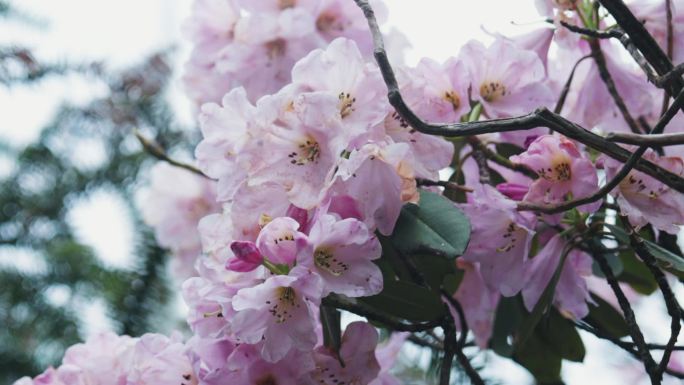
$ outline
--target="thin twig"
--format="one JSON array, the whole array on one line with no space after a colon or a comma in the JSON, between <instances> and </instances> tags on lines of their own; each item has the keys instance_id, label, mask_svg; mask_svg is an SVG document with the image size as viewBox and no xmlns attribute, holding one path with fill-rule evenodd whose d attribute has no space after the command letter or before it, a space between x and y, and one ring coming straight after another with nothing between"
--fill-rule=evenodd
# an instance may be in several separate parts
<instances>
[{"instance_id":1,"label":"thin twig","mask_svg":"<svg viewBox=\"0 0 684 385\"><path fill-rule=\"evenodd\" d=\"M473 136L468 139L469 143L473 148L478 150L489 160L499 165L514 171L519 172L532 179L537 179L538 175L534 171L523 164L519 163L513 163L508 159L489 148L478 138Z\"/></svg>"},{"instance_id":2,"label":"thin twig","mask_svg":"<svg viewBox=\"0 0 684 385\"><path fill-rule=\"evenodd\" d=\"M168 156L163 148L157 143L145 137L136 129L134 133L136 137L146 151L153 156L159 160L164 161L174 166L179 167L208 179L212 179L197 168L189 164L178 161L173 159Z\"/></svg>"},{"instance_id":3,"label":"thin twig","mask_svg":"<svg viewBox=\"0 0 684 385\"><path fill-rule=\"evenodd\" d=\"M666 369L681 329L681 319L680 306L670 286L664 273L658 268L655 257L651 253L645 246L643 239L639 236L631 225L627 217L621 215L621 219L627 230L630 237L630 244L649 270L656 281L663 295L667 310L671 318L671 334L663 354L659 367L660 374Z\"/></svg>"},{"instance_id":4,"label":"thin twig","mask_svg":"<svg viewBox=\"0 0 684 385\"><path fill-rule=\"evenodd\" d=\"M567 80L561 92L555 107L553 111L557 114L561 113L570 90L576 71L580 63L589 58L593 55L587 55L582 57L575 63Z\"/></svg>"},{"instance_id":5,"label":"thin twig","mask_svg":"<svg viewBox=\"0 0 684 385\"><path fill-rule=\"evenodd\" d=\"M673 16L671 0L665 0L666 12L666 32L667 56L671 61L673 57L674 42L673 23ZM661 116L667 111L669 104L669 100L670 98L668 94L664 93L661 111Z\"/></svg>"},{"instance_id":6,"label":"thin twig","mask_svg":"<svg viewBox=\"0 0 684 385\"><path fill-rule=\"evenodd\" d=\"M619 39L624 33L616 29L598 30L591 29L582 27L572 24L562 20L561 19L560 24L567 29L573 32L593 38L600 39L606 39L615 38ZM553 23L553 20L549 21Z\"/></svg>"},{"instance_id":7,"label":"thin twig","mask_svg":"<svg viewBox=\"0 0 684 385\"><path fill-rule=\"evenodd\" d=\"M423 178L416 178L416 182L418 186L438 186L443 187L448 190L455 190L462 191L468 193L472 193L474 190L471 188L466 186L460 185L454 182L446 181L436 181Z\"/></svg>"},{"instance_id":8,"label":"thin twig","mask_svg":"<svg viewBox=\"0 0 684 385\"><path fill-rule=\"evenodd\" d=\"M469 136L467 139L473 151L473 158L475 161L478 168L479 180L480 184L491 184L491 175L489 167L487 163L487 158L482 149L483 146L477 146L482 143L474 136Z\"/></svg>"},{"instance_id":9,"label":"thin twig","mask_svg":"<svg viewBox=\"0 0 684 385\"><path fill-rule=\"evenodd\" d=\"M606 333L598 329L593 326L589 326L582 322L576 322L575 326L592 334L598 338L603 339L612 343L625 351L637 359L640 359L639 353L635 349L635 344L631 342L623 341L618 338L613 337ZM672 376L680 379L684 379L684 373L672 369L666 368L665 373ZM646 344L647 347L652 350L662 350L665 345ZM677 346L674 350L684 350L684 346Z\"/></svg>"},{"instance_id":10,"label":"thin twig","mask_svg":"<svg viewBox=\"0 0 684 385\"><path fill-rule=\"evenodd\" d=\"M637 123L630 113L622 97L619 92L607 66L607 62L599 43L598 39L590 39L589 43L594 61L596 63L599 74L601 78L619 111L632 132L639 134L641 131Z\"/></svg>"},{"instance_id":11,"label":"thin twig","mask_svg":"<svg viewBox=\"0 0 684 385\"><path fill-rule=\"evenodd\" d=\"M331 294L322 300L324 304L340 309L349 311L353 313L367 318L374 321L381 323L390 329L398 331L417 332L433 329L443 323L441 318L431 321L420 323L406 323L389 315L383 313L374 308L353 299L333 294Z\"/></svg>"},{"instance_id":12,"label":"thin twig","mask_svg":"<svg viewBox=\"0 0 684 385\"><path fill-rule=\"evenodd\" d=\"M606 139L612 142L628 144L651 147L670 146L684 144L684 133L676 133L652 135L645 135L629 133L609 133L606 137Z\"/></svg>"},{"instance_id":13,"label":"thin twig","mask_svg":"<svg viewBox=\"0 0 684 385\"><path fill-rule=\"evenodd\" d=\"M450 383L453 359L457 349L455 326L448 317L444 321L442 326L445 334L444 351L440 371L439 385L449 385Z\"/></svg>"}]
</instances>

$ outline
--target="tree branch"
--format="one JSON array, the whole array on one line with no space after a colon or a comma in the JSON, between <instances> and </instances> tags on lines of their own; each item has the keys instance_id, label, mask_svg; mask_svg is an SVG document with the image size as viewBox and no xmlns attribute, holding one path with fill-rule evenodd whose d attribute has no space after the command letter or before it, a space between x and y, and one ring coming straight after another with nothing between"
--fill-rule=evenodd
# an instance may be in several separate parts
<instances>
[{"instance_id":1,"label":"tree branch","mask_svg":"<svg viewBox=\"0 0 684 385\"><path fill-rule=\"evenodd\" d=\"M628 133L609 133L606 137L607 140L612 142L651 147L671 146L684 144L684 133L659 134L653 135L647 135Z\"/></svg>"},{"instance_id":2,"label":"tree branch","mask_svg":"<svg viewBox=\"0 0 684 385\"><path fill-rule=\"evenodd\" d=\"M160 145L145 137L136 129L134 133L136 137L146 151L154 157L159 160L164 161L172 165L186 170L211 180L214 180L205 174L200 170L192 165L175 160L171 158L167 155L165 151Z\"/></svg>"},{"instance_id":3,"label":"tree branch","mask_svg":"<svg viewBox=\"0 0 684 385\"><path fill-rule=\"evenodd\" d=\"M662 379L662 373L660 373L658 367L648 349L643 335L637 323L631 306L614 275L612 270L605 257L601 254L593 254L592 256L597 262L609 285L615 294L628 326L630 334L636 347L636 352L639 358L644 364L645 369L650 378L653 385L660 384Z\"/></svg>"},{"instance_id":4,"label":"tree branch","mask_svg":"<svg viewBox=\"0 0 684 385\"><path fill-rule=\"evenodd\" d=\"M377 322L384 324L387 328L398 331L417 332L433 329L443 323L441 318L431 321L420 323L410 324L378 311L378 310L353 299L334 294L331 294L323 299L323 304L351 312Z\"/></svg>"}]
</instances>

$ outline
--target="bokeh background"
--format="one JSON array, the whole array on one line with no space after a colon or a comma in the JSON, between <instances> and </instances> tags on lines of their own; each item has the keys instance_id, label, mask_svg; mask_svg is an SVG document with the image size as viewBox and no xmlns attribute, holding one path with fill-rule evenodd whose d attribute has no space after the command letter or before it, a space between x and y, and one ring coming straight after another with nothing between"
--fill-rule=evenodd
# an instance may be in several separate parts
<instances>
[{"instance_id":1,"label":"bokeh background","mask_svg":"<svg viewBox=\"0 0 684 385\"><path fill-rule=\"evenodd\" d=\"M186 331L183 319L185 310L178 289L181 283L169 273L167 252L156 245L151 229L144 225L139 211L140 193L148 183L148 170L157 161L144 151L132 132L137 129L166 149L175 159L190 160L199 136L194 120L195 110L183 95L180 77L189 49L182 32L183 20L188 16L192 0L0 0L0 384L8 384L24 375L35 375L50 365L58 365L65 348L103 330L137 336L147 332ZM423 55L442 60L455 54L468 39L493 40L492 33L518 34L543 24L531 0L424 0L418 1L386 0L390 10L389 28L396 27L406 35L412 47L407 53L406 62L414 65ZM629 359L589 337L584 339L589 351L584 365L564 364L570 383L624 383L603 369L608 353L617 368ZM489 377L505 383L531 383L530 375L514 364L485 355L478 361ZM408 376L420 382L421 370L429 370L430 358L415 350L405 363Z\"/></svg>"}]
</instances>

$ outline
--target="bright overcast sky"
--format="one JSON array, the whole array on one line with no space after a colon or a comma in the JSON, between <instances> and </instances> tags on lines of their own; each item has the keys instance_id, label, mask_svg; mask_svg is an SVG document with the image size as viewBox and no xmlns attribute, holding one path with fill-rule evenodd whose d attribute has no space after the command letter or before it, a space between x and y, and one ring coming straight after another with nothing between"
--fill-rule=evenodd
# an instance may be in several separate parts
<instances>
[{"instance_id":1,"label":"bright overcast sky","mask_svg":"<svg viewBox=\"0 0 684 385\"><path fill-rule=\"evenodd\" d=\"M35 48L39 58L76 61L101 60L115 67L124 66L141 61L145 56L157 50L173 46L180 46L179 65L187 53L187 47L181 43L180 25L189 12L191 0L14 0L15 4L40 21L43 28L0 25L0 43L20 44ZM491 37L485 31L512 34L521 33L542 22L530 0L386 0L390 10L390 26L396 27L406 35L414 48L409 52L408 63L415 63L420 57L427 56L440 60L456 54L462 44L471 39L491 41ZM16 87L10 90L0 88L0 138L20 147L35 139L43 125L49 122L58 105L66 100L72 103L85 103L103 90L75 77L47 81L36 87ZM126 262L111 260L125 253L131 238L126 225L117 212L123 204L110 197L104 205L96 196L76 209L72 218L78 228L82 229L82 237L91 243L112 264L125 266ZM624 379L614 378L614 372L602 370L596 363L606 361L605 350L599 348L585 358L587 365L564 365L569 373L570 384L623 384ZM505 384L514 383L525 384L531 382L525 371L508 363L495 366L496 376L503 379ZM178 106L179 114L189 120L189 106L181 102ZM586 341L590 347L597 344L591 336ZM102 223L108 223L107 232L100 228ZM180 89L176 80L175 89Z\"/></svg>"}]
</instances>

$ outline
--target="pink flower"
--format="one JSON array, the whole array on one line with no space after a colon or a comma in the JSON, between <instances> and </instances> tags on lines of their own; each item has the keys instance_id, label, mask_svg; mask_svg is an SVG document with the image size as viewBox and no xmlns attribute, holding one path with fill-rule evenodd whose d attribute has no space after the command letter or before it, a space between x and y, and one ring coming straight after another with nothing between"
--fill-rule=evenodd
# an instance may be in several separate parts
<instances>
[{"instance_id":1,"label":"pink flower","mask_svg":"<svg viewBox=\"0 0 684 385\"><path fill-rule=\"evenodd\" d=\"M527 186L515 183L501 183L496 186L496 188L498 191L509 198L517 201L521 201L527 193L529 191L529 187Z\"/></svg>"},{"instance_id":2,"label":"pink flower","mask_svg":"<svg viewBox=\"0 0 684 385\"><path fill-rule=\"evenodd\" d=\"M231 384L249 384L259 385L263 384L292 385L309 384L309 373L314 367L311 351L290 350L280 361L273 362L263 359L261 352L265 341L256 345L241 344L230 356L227 363L224 363L224 369L228 374L214 385Z\"/></svg>"},{"instance_id":3,"label":"pink flower","mask_svg":"<svg viewBox=\"0 0 684 385\"><path fill-rule=\"evenodd\" d=\"M533 229L535 224L533 220L516 211L516 204L503 196L491 186L482 185L472 196L472 201L460 206L471 222L471 237L467 248L462 258L467 261L474 263L479 263L479 272L489 288L499 291L505 296L512 296L519 292L525 283L524 278L524 269L534 233Z\"/></svg>"},{"instance_id":4,"label":"pink flower","mask_svg":"<svg viewBox=\"0 0 684 385\"><path fill-rule=\"evenodd\" d=\"M154 228L156 238L160 246L169 248L175 257L173 261L174 271L181 279L194 275L193 264L201 252L200 236L197 230L198 223L202 217L220 210L219 206L216 202L215 183L207 179L184 170L164 163L159 163L151 169L151 185L142 198L140 205L145 222Z\"/></svg>"},{"instance_id":5,"label":"pink flower","mask_svg":"<svg viewBox=\"0 0 684 385\"><path fill-rule=\"evenodd\" d=\"M324 347L317 348L313 356L317 366L311 375L314 383L322 385L352 384L367 385L377 377L381 368L375 356L375 350L378 340L377 332L372 326L364 322L353 322L347 326L342 338L339 356Z\"/></svg>"},{"instance_id":6,"label":"pink flower","mask_svg":"<svg viewBox=\"0 0 684 385\"><path fill-rule=\"evenodd\" d=\"M394 332L386 341L378 346L375 353L378 362L380 366L380 371L377 378L369 383L371 385L401 385L402 383L399 379L392 374L391 371L395 364L403 346L410 333L402 332Z\"/></svg>"},{"instance_id":7,"label":"pink flower","mask_svg":"<svg viewBox=\"0 0 684 385\"><path fill-rule=\"evenodd\" d=\"M230 356L236 349L236 344L225 338L202 338L198 336L194 336L187 342L188 350L188 355L192 364L193 370L200 384L205 385L218 385L227 383L227 378L230 373L226 364Z\"/></svg>"},{"instance_id":8,"label":"pink flower","mask_svg":"<svg viewBox=\"0 0 684 385\"><path fill-rule=\"evenodd\" d=\"M461 49L459 56L465 63L471 78L472 98L482 103L487 115L492 118L498 118L514 116L528 113L539 107L551 105L554 101L549 89L545 83L545 67L535 52L522 49L510 41L498 39L488 48L476 41L471 41Z\"/></svg>"},{"instance_id":9,"label":"pink flower","mask_svg":"<svg viewBox=\"0 0 684 385\"><path fill-rule=\"evenodd\" d=\"M588 314L589 310L586 302L591 299L584 276L591 276L591 257L581 251L573 250L567 255L555 292L553 302L561 312L570 316L575 319L582 319ZM527 266L525 277L526 286L521 290L525 306L530 312L534 307L550 282L552 277L560 262L561 255L568 243L557 233L543 247Z\"/></svg>"},{"instance_id":10,"label":"pink flower","mask_svg":"<svg viewBox=\"0 0 684 385\"><path fill-rule=\"evenodd\" d=\"M110 332L98 334L90 338L86 342L71 346L65 353L59 372L67 370L73 373L75 368L86 381L103 385L118 385L127 383L125 379L132 364L132 359L133 350L136 340L127 336L118 336Z\"/></svg>"},{"instance_id":11,"label":"pink flower","mask_svg":"<svg viewBox=\"0 0 684 385\"><path fill-rule=\"evenodd\" d=\"M233 87L232 79L222 74L216 70L216 61L220 58L221 50L233 41L234 26L238 19L240 11L232 0L196 0L193 4L192 13L184 26L184 31L192 41L194 45L190 59L185 66L183 78L184 87L189 97L198 105L207 102L219 101L223 95Z\"/></svg>"},{"instance_id":12,"label":"pink flower","mask_svg":"<svg viewBox=\"0 0 684 385\"><path fill-rule=\"evenodd\" d=\"M300 254L297 264L311 269L321 276L323 283L323 297L332 292L354 297L368 296L378 294L382 289L382 274L380 270L372 261L381 257L381 248L377 238L370 233L364 223L356 219L351 218L339 220L334 215L322 214L313 224L308 237L308 246L305 253Z\"/></svg>"},{"instance_id":13,"label":"pink flower","mask_svg":"<svg viewBox=\"0 0 684 385\"><path fill-rule=\"evenodd\" d=\"M302 245L302 240L299 239L305 236L297 230L300 225L296 220L286 217L281 217L272 220L263 228L257 239L256 243L259 250L268 261L276 264L293 265Z\"/></svg>"},{"instance_id":14,"label":"pink flower","mask_svg":"<svg viewBox=\"0 0 684 385\"><path fill-rule=\"evenodd\" d=\"M265 124L257 118L257 109L248 101L244 88L236 88L224 96L221 105L212 103L203 105L199 120L203 138L196 148L195 153L199 166L206 175L218 180L217 192L219 201L227 201L231 198L241 181L245 178L245 174L249 167L255 167L257 162L248 150L253 138L261 137Z\"/></svg>"},{"instance_id":15,"label":"pink flower","mask_svg":"<svg viewBox=\"0 0 684 385\"><path fill-rule=\"evenodd\" d=\"M543 135L532 142L527 150L519 155L510 158L512 162L524 164L536 172L540 177L530 185L529 191L525 196L525 200L542 204L556 204L572 199L576 199L592 195L598 188L598 179L595 167L590 161L582 155L573 142L561 136L549 135ZM594 211L600 206L601 201L581 206L581 210L589 212Z\"/></svg>"},{"instance_id":16,"label":"pink flower","mask_svg":"<svg viewBox=\"0 0 684 385\"><path fill-rule=\"evenodd\" d=\"M407 156L409 148L405 143L382 146L373 143L365 145L360 149L351 153L348 159L341 159L339 164L329 192L329 196L342 195L353 197L357 204L357 209L361 213L363 221L370 230L378 229L382 234L387 235L391 234L401 209L403 184L402 177L397 173L403 159Z\"/></svg>"},{"instance_id":17,"label":"pink flower","mask_svg":"<svg viewBox=\"0 0 684 385\"><path fill-rule=\"evenodd\" d=\"M407 96L407 101L414 111L425 120L433 122L458 122L462 115L470 110L468 91L470 81L465 63L456 58L451 58L442 64L428 58L422 58L414 70L408 70L405 76L409 79L404 91Z\"/></svg>"},{"instance_id":18,"label":"pink flower","mask_svg":"<svg viewBox=\"0 0 684 385\"><path fill-rule=\"evenodd\" d=\"M352 146L360 136L366 137L372 134L372 128L382 122L387 113L388 107L385 97L387 91L378 68L367 64L353 40L338 38L330 43L326 50L315 50L297 63L292 70L292 83L302 89L295 106L303 123L307 125L322 125L335 132L342 143L338 146L341 150Z\"/></svg>"},{"instance_id":19,"label":"pink flower","mask_svg":"<svg viewBox=\"0 0 684 385\"><path fill-rule=\"evenodd\" d=\"M287 198L285 189L279 184L267 182L262 184L251 186L245 182L238 187L233 196L229 214L233 229L231 234L237 239L255 241L264 225L274 218L286 216L292 205Z\"/></svg>"},{"instance_id":20,"label":"pink flower","mask_svg":"<svg viewBox=\"0 0 684 385\"><path fill-rule=\"evenodd\" d=\"M148 333L139 338L133 350L131 360L131 366L127 378L126 385L164 385L168 384L197 385L198 383L192 369L191 363L187 355L187 349L178 334L170 338L159 334Z\"/></svg>"},{"instance_id":21,"label":"pink flower","mask_svg":"<svg viewBox=\"0 0 684 385\"><path fill-rule=\"evenodd\" d=\"M477 344L482 348L486 347L491 336L496 308L500 297L498 292L490 290L483 278L477 264L467 262L463 259L458 259L456 263L459 268L465 271L463 278L454 296L459 302L463 308L466 320L475 337ZM454 316L458 327L461 328L458 316Z\"/></svg>"},{"instance_id":22,"label":"pink flower","mask_svg":"<svg viewBox=\"0 0 684 385\"><path fill-rule=\"evenodd\" d=\"M239 290L232 300L232 305L236 312L230 321L230 326L232 334L237 342L255 344L263 340L261 351L263 359L269 362L275 362L285 357L291 349L305 351L312 348L318 340L314 331L314 321L312 313L312 308L317 305L321 297L321 289L320 278L312 273L295 267L288 275L279 275L270 277L264 282L255 286Z\"/></svg>"},{"instance_id":23,"label":"pink flower","mask_svg":"<svg viewBox=\"0 0 684 385\"><path fill-rule=\"evenodd\" d=\"M627 215L633 226L641 227L651 223L655 228L669 233L676 234L680 231L679 225L684 225L684 195L673 190L655 179L633 169L612 193L617 197L617 202L623 215ZM642 157L678 175L684 175L684 161L679 157L664 156L660 157L652 150L648 150ZM604 156L604 166L608 180L612 178L622 167L622 163Z\"/></svg>"}]
</instances>

